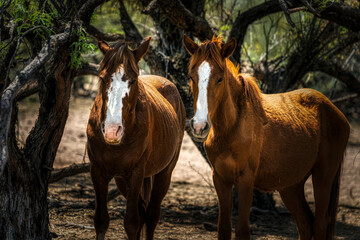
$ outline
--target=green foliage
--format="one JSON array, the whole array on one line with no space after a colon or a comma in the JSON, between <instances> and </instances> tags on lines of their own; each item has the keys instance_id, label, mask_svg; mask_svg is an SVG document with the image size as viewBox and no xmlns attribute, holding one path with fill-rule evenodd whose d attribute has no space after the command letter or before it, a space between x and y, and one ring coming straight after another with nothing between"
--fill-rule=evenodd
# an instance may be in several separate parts
<instances>
[{"instance_id":1,"label":"green foliage","mask_svg":"<svg viewBox=\"0 0 360 240\"><path fill-rule=\"evenodd\" d=\"M44 40L48 35L54 34L54 31L52 29L53 26L52 23L56 17L56 15L54 12L48 13L43 9L40 9L38 1L32 1L16 0L11 3L10 9L9 7L9 12L14 20L14 22L20 24L16 29L17 36L21 36L23 33L32 28L37 27L34 31L35 37L39 37Z\"/></svg>"},{"instance_id":2,"label":"green foliage","mask_svg":"<svg viewBox=\"0 0 360 240\"><path fill-rule=\"evenodd\" d=\"M72 51L70 54L71 59L69 64L71 68L79 68L83 62L85 62L84 57L83 59L82 54L95 52L96 48L96 47L86 35L84 29L78 29L80 30L74 32L77 37L78 37L78 41L72 43L71 46Z\"/></svg>"},{"instance_id":3,"label":"green foliage","mask_svg":"<svg viewBox=\"0 0 360 240\"><path fill-rule=\"evenodd\" d=\"M321 11L325 8L330 4L334 2L334 0L315 0L314 2L317 7L318 12L319 11Z\"/></svg>"},{"instance_id":4,"label":"green foliage","mask_svg":"<svg viewBox=\"0 0 360 240\"><path fill-rule=\"evenodd\" d=\"M219 30L219 35L226 35L226 33L231 31L232 26L228 24L224 24L226 25L221 26Z\"/></svg>"}]
</instances>

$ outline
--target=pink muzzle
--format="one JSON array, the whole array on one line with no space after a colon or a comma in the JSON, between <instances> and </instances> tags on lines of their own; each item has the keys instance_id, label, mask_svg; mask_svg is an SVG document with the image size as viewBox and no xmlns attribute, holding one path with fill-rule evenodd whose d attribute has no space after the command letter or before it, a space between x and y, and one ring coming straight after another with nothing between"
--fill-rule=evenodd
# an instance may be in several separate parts
<instances>
[{"instance_id":1,"label":"pink muzzle","mask_svg":"<svg viewBox=\"0 0 360 240\"><path fill-rule=\"evenodd\" d=\"M123 133L123 129L121 125L119 124L105 124L103 129L103 133L105 141L110 144L117 144L121 142L121 140Z\"/></svg>"}]
</instances>

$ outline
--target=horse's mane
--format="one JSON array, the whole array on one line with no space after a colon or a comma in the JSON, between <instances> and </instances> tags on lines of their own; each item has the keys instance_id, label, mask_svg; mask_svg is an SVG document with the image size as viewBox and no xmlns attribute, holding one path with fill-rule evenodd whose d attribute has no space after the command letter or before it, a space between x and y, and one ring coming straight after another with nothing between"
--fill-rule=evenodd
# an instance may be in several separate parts
<instances>
[{"instance_id":1,"label":"horse's mane","mask_svg":"<svg viewBox=\"0 0 360 240\"><path fill-rule=\"evenodd\" d=\"M100 74L99 75L100 79L99 84L99 93L104 86L104 81L100 80L105 78L109 74L113 74L122 64L124 69L125 74L135 74L139 75L139 68L134 56L131 51L128 47L128 45L125 41L121 41L112 48L108 50L100 64L99 70Z\"/></svg>"},{"instance_id":2,"label":"horse's mane","mask_svg":"<svg viewBox=\"0 0 360 240\"><path fill-rule=\"evenodd\" d=\"M239 83L243 86L245 97L253 103L261 101L261 91L258 86L255 78L250 75L246 74L239 74L239 65L235 65L227 57L224 62L220 52L222 43L223 43L222 38L214 35L211 41L207 40L201 44L200 44L198 49L192 56L190 60L189 67L190 72L196 65L205 60L209 60L210 59L217 64L220 68L226 72L226 67L230 73L231 73L238 83Z\"/></svg>"}]
</instances>

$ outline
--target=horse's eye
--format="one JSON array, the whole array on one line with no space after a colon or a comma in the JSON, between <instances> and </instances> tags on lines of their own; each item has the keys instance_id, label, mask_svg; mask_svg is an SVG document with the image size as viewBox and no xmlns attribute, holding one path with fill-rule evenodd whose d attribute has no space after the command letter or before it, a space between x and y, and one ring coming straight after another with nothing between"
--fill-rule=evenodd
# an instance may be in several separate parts
<instances>
[{"instance_id":1,"label":"horse's eye","mask_svg":"<svg viewBox=\"0 0 360 240\"><path fill-rule=\"evenodd\" d=\"M129 82L129 86L132 86L136 81L137 80L133 80Z\"/></svg>"},{"instance_id":2,"label":"horse's eye","mask_svg":"<svg viewBox=\"0 0 360 240\"><path fill-rule=\"evenodd\" d=\"M190 81L194 82L193 78L190 76L189 77Z\"/></svg>"},{"instance_id":3,"label":"horse's eye","mask_svg":"<svg viewBox=\"0 0 360 240\"><path fill-rule=\"evenodd\" d=\"M223 78L224 77L220 77L217 81L217 83L218 83L222 82Z\"/></svg>"}]
</instances>

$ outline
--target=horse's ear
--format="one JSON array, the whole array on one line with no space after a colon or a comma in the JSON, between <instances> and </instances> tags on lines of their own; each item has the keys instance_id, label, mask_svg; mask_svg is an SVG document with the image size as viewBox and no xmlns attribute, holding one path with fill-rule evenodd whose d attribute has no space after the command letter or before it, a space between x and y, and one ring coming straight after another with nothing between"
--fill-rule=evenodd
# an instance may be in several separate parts
<instances>
[{"instance_id":1,"label":"horse's ear","mask_svg":"<svg viewBox=\"0 0 360 240\"><path fill-rule=\"evenodd\" d=\"M185 34L183 36L183 43L185 47L185 48L192 56L195 52L199 47L194 41Z\"/></svg>"},{"instance_id":2,"label":"horse's ear","mask_svg":"<svg viewBox=\"0 0 360 240\"><path fill-rule=\"evenodd\" d=\"M140 44L138 48L132 51L134 55L136 62L139 62L142 57L146 54L149 48L150 44L151 36L149 36L145 41Z\"/></svg>"},{"instance_id":3,"label":"horse's ear","mask_svg":"<svg viewBox=\"0 0 360 240\"><path fill-rule=\"evenodd\" d=\"M110 48L110 46L105 42L98 37L98 35L94 36L97 38L98 42L98 46L102 53L105 54L106 54L106 53Z\"/></svg>"},{"instance_id":4,"label":"horse's ear","mask_svg":"<svg viewBox=\"0 0 360 240\"><path fill-rule=\"evenodd\" d=\"M232 39L222 46L221 51L221 56L224 58L226 58L232 55L236 48L236 40L237 39L233 38Z\"/></svg>"}]
</instances>

